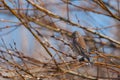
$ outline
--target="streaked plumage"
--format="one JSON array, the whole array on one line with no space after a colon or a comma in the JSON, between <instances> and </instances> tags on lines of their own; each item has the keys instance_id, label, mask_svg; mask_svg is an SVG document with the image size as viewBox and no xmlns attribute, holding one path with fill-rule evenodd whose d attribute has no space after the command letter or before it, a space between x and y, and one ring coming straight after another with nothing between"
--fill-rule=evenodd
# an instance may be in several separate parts
<instances>
[{"instance_id":1,"label":"streaked plumage","mask_svg":"<svg viewBox=\"0 0 120 80\"><path fill-rule=\"evenodd\" d=\"M80 32L75 31L75 33L74 31L72 35L73 37L73 46L74 50L78 55L79 57L79 55L83 57L81 58L82 60L86 58L89 62L90 61L87 50L86 44L84 38L78 33Z\"/></svg>"}]
</instances>

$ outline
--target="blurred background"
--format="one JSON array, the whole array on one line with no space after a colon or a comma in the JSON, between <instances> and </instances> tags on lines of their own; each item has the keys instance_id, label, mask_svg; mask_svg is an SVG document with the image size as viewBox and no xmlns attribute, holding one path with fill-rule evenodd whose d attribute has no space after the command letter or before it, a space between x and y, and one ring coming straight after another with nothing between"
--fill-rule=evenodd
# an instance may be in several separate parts
<instances>
[{"instance_id":1,"label":"blurred background","mask_svg":"<svg viewBox=\"0 0 120 80\"><path fill-rule=\"evenodd\" d=\"M120 50L119 52L120 44L119 28L120 24L120 0L0 0L0 66L1 70L0 74L2 79L19 80L81 80L119 80L120 78ZM73 37L72 34L74 31L78 31L82 35L85 40L89 54L90 59L94 63L91 65L87 65L87 62L80 62L77 60L73 50L72 40Z\"/></svg>"}]
</instances>

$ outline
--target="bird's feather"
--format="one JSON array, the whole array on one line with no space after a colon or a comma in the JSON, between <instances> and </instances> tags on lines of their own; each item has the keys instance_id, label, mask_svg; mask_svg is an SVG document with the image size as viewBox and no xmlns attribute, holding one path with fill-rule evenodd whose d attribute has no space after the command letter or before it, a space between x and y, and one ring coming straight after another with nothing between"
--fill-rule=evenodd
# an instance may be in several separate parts
<instances>
[{"instance_id":1,"label":"bird's feather","mask_svg":"<svg viewBox=\"0 0 120 80\"><path fill-rule=\"evenodd\" d=\"M73 44L74 48L77 53L85 58L87 58L88 61L90 61L87 50L86 44L84 39L79 33L75 31L74 33L73 31Z\"/></svg>"}]
</instances>

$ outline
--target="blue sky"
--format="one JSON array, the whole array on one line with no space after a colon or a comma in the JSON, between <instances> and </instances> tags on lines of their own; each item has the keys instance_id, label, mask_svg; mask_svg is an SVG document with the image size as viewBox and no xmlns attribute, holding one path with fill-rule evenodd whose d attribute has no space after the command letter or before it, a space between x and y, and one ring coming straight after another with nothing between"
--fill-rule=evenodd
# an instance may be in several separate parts
<instances>
[{"instance_id":1,"label":"blue sky","mask_svg":"<svg viewBox=\"0 0 120 80\"><path fill-rule=\"evenodd\" d=\"M19 28L16 28L16 30L15 27L11 28L0 30L0 35L1 35L10 31L14 29L15 30L6 35L2 36L0 36L4 39L7 46L10 47L9 44L13 45L13 42L16 42L17 46L18 49L24 52L23 46L26 45L26 49L25 52L32 52L32 50L34 43L34 39L30 32L22 26L15 26ZM85 26L89 27L88 26L92 28L97 28L95 27L102 28L100 27L110 26L113 22L114 24L114 20L110 18L103 15L101 15L95 14L91 12L77 11L72 11L74 12L70 12L70 19L74 22L78 23L78 21L75 16L76 14L77 16L80 20L80 24L84 26ZM0 13L0 20L4 19L5 20L9 20L15 22L19 22L18 19L17 19L11 14L7 14L3 12L4 13ZM17 24L16 23L6 22L4 22L0 21L0 28L8 26L12 26ZM104 30L98 31L106 35L112 36L113 37L112 33L111 35L110 33L111 29L106 29ZM73 31L79 30L78 31L81 29L75 28L71 28L72 32ZM78 1L73 1L73 3L77 5L80 2ZM52 9L56 9L56 10L53 10L54 13L55 11L56 15L58 10L59 11L58 9L57 11L57 7ZM23 44L23 42L24 42L27 41L26 44ZM60 13L58 13L58 15L63 15ZM0 39L0 43L2 46L2 43ZM68 29L70 25L67 25ZM9 4L10 6L12 5L10 4Z\"/></svg>"}]
</instances>

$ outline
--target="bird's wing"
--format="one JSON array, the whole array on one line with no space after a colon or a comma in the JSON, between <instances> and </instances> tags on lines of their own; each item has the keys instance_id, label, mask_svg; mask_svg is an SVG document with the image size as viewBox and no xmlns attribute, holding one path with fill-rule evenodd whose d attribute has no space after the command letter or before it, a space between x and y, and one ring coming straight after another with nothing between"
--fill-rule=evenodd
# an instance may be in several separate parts
<instances>
[{"instance_id":1,"label":"bird's wing","mask_svg":"<svg viewBox=\"0 0 120 80\"><path fill-rule=\"evenodd\" d=\"M80 43L80 39L79 41L77 40L75 40L74 43L74 48L75 46L77 53L78 51L78 54L88 59L89 61L88 52L87 54L86 44L85 43L81 43L82 41ZM81 38L81 40L82 40L82 39ZM84 42L85 41L83 41L83 42ZM82 44L82 45L81 46L81 44Z\"/></svg>"}]
</instances>

